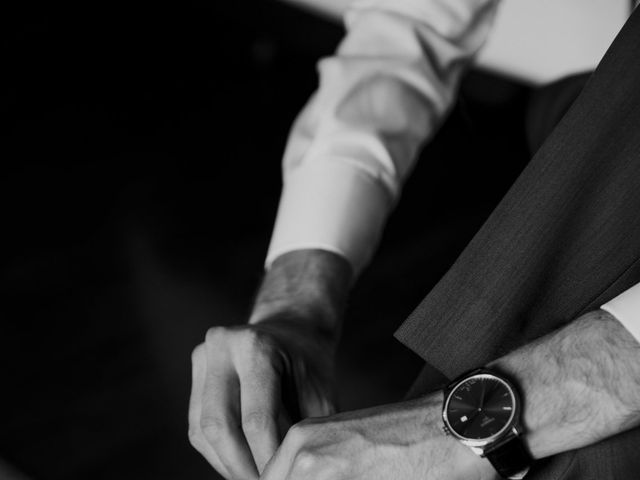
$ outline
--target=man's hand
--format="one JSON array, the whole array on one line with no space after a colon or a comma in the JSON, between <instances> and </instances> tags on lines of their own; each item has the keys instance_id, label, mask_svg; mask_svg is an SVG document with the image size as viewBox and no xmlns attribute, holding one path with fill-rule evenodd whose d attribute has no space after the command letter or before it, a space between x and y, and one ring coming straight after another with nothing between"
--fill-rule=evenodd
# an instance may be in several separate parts
<instances>
[{"instance_id":1,"label":"man's hand","mask_svg":"<svg viewBox=\"0 0 640 480\"><path fill-rule=\"evenodd\" d=\"M248 325L235 327L214 327L207 332L206 339L193 353L193 380L189 412L189 435L191 443L211 464L216 470L229 480L255 480L276 450L291 423L310 416L324 416L333 413L332 394L333 361L340 330L338 321L350 279L350 269L343 259L325 252L305 251L286 255L276 261L266 276Z\"/></svg>"},{"instance_id":2,"label":"man's hand","mask_svg":"<svg viewBox=\"0 0 640 480\"><path fill-rule=\"evenodd\" d=\"M524 405L524 439L533 458L541 458L592 444L640 425L640 345L619 321L605 311L597 310L586 314L562 328L498 359L492 365L514 378L522 393ZM359 480L418 479L475 480L497 478L495 472L487 460L478 458L468 449L452 438L444 437L440 430L441 394L436 394L422 399L358 412L345 413L326 418L305 421L293 427L263 473L261 480Z\"/></svg>"},{"instance_id":3,"label":"man's hand","mask_svg":"<svg viewBox=\"0 0 640 480\"><path fill-rule=\"evenodd\" d=\"M296 414L285 409L284 402L289 400L294 407L298 403L301 417L329 415L332 411L330 373L332 369L334 347L330 342L315 338L312 334L286 321L275 321L262 324L233 328L214 327L208 331L206 341L195 349L193 356L193 382L189 418L191 443L221 474L230 479L254 479L274 453L291 422L290 416ZM294 389L296 398L283 398L283 391Z\"/></svg>"},{"instance_id":4,"label":"man's hand","mask_svg":"<svg viewBox=\"0 0 640 480\"><path fill-rule=\"evenodd\" d=\"M282 445L261 476L261 480L388 480L392 479L415 480L488 480L498 478L495 471L488 461L477 456L455 440L443 434L441 427L442 394L437 394L421 399L359 411L344 413L325 418L305 420L291 428Z\"/></svg>"}]
</instances>

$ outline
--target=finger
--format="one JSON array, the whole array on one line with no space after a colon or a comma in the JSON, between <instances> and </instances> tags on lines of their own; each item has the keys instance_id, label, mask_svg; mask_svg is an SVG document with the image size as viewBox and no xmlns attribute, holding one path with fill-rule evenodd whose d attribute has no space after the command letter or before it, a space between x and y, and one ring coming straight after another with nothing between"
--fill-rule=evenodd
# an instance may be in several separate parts
<instances>
[{"instance_id":1,"label":"finger","mask_svg":"<svg viewBox=\"0 0 640 480\"><path fill-rule=\"evenodd\" d=\"M305 385L300 392L300 408L303 418L328 416L336 413L337 409L332 399L318 388L313 385Z\"/></svg>"},{"instance_id":2,"label":"finger","mask_svg":"<svg viewBox=\"0 0 640 480\"><path fill-rule=\"evenodd\" d=\"M276 451L275 453L267 463L261 473L260 480L284 480L287 478L288 468L285 469L286 462L283 457L282 448L282 444Z\"/></svg>"},{"instance_id":3,"label":"finger","mask_svg":"<svg viewBox=\"0 0 640 480\"><path fill-rule=\"evenodd\" d=\"M299 424L295 424L288 432L284 440L275 453L266 465L259 480L285 480L290 478L294 459L295 459L300 447L304 442L305 437Z\"/></svg>"},{"instance_id":4,"label":"finger","mask_svg":"<svg viewBox=\"0 0 640 480\"><path fill-rule=\"evenodd\" d=\"M202 408L202 400L206 371L206 356L204 347L201 345L194 350L192 357L192 385L189 406L189 411L188 415L189 423L189 438L192 445L212 466L216 470L227 479L231 478L228 472L211 446L205 439L202 433L200 424Z\"/></svg>"},{"instance_id":5,"label":"finger","mask_svg":"<svg viewBox=\"0 0 640 480\"><path fill-rule=\"evenodd\" d=\"M295 382L298 389L299 403L299 408L302 418L317 417L327 416L336 413L337 409L333 400L325 389L321 388L319 381L308 381L309 373L304 363L300 362L294 369L295 375Z\"/></svg>"},{"instance_id":6,"label":"finger","mask_svg":"<svg viewBox=\"0 0 640 480\"><path fill-rule=\"evenodd\" d=\"M232 479L245 480L254 480L258 478L257 470L250 450L241 428L240 417L240 396L239 383L233 367L216 354L217 346L207 344L207 370L204 385L201 420L201 426L204 437L216 453Z\"/></svg>"},{"instance_id":7,"label":"finger","mask_svg":"<svg viewBox=\"0 0 640 480\"><path fill-rule=\"evenodd\" d=\"M280 440L278 426L279 408L281 403L280 388L280 375L267 356L258 354L252 361L244 363L238 370L241 392L241 406L243 430L259 472L263 470L266 464L276 451Z\"/></svg>"}]
</instances>

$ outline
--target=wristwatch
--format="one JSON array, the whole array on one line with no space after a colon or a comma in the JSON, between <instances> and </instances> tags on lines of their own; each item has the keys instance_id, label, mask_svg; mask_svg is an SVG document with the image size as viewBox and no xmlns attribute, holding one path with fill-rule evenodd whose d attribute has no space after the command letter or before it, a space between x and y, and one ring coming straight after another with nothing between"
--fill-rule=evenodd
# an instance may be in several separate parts
<instances>
[{"instance_id":1,"label":"wristwatch","mask_svg":"<svg viewBox=\"0 0 640 480\"><path fill-rule=\"evenodd\" d=\"M513 383L503 375L495 371L484 368L466 373L449 384L444 390L443 419L445 433L455 438L478 455L488 459L503 479L521 479L526 475L533 460L522 439L521 412L521 404L518 392Z\"/></svg>"}]
</instances>

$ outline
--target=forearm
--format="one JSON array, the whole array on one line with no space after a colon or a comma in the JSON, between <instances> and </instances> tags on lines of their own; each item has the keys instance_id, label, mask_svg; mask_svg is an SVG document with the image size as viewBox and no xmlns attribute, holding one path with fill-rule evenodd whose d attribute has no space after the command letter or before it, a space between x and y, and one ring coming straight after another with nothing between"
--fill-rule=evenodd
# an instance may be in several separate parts
<instances>
[{"instance_id":1,"label":"forearm","mask_svg":"<svg viewBox=\"0 0 640 480\"><path fill-rule=\"evenodd\" d=\"M512 377L519 385L524 402L524 439L536 459L591 444L637 425L640 419L640 346L619 322L604 311L596 311L582 317L565 327L494 362L490 366ZM265 480L299 480L315 478L384 480L397 477L409 480L467 479L490 480L497 478L495 469L487 458L481 458L460 442L442 433L442 394L437 392L409 401L309 420L291 429L261 477Z\"/></svg>"},{"instance_id":2,"label":"forearm","mask_svg":"<svg viewBox=\"0 0 640 480\"><path fill-rule=\"evenodd\" d=\"M520 387L524 401L524 416L525 438L533 457L540 458L592 444L640 424L640 346L628 331L609 313L599 310L585 315L563 328L496 361L493 365L514 378Z\"/></svg>"},{"instance_id":3,"label":"forearm","mask_svg":"<svg viewBox=\"0 0 640 480\"><path fill-rule=\"evenodd\" d=\"M283 255L275 260L266 274L257 297L249 325L226 327L214 327L208 330L204 343L193 351L193 380L189 412L190 438L192 445L226 478L256 480L277 449L283 435L293 422L303 418L327 416L336 410L333 404L333 371L334 355L340 331L341 312L350 282L350 268L346 260L334 254L315 250L302 250Z\"/></svg>"},{"instance_id":4,"label":"forearm","mask_svg":"<svg viewBox=\"0 0 640 480\"><path fill-rule=\"evenodd\" d=\"M312 327L335 336L339 335L342 314L349 290L353 273L348 261L339 255L327 251L310 249L293 251L277 257L266 273L258 293L249 323L254 324L278 317L295 317L298 322L312 323Z\"/></svg>"}]
</instances>

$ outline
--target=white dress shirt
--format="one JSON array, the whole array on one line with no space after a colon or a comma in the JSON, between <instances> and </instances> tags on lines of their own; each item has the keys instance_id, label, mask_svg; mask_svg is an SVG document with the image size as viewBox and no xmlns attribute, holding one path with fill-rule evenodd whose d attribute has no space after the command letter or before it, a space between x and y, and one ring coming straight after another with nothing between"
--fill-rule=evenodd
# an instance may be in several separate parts
<instances>
[{"instance_id":1,"label":"white dress shirt","mask_svg":"<svg viewBox=\"0 0 640 480\"><path fill-rule=\"evenodd\" d=\"M486 40L498 7L498 0L364 0L355 2L345 16L347 32L335 55L319 62L320 87L298 117L292 129L283 160L283 189L277 217L266 261L268 265L277 257L289 251L312 248L328 250L344 256L358 274L370 259L377 246L384 225L416 160L421 146L435 133L454 101L460 79L467 65ZM635 287L603 307L615 316L640 340L640 287Z\"/></svg>"}]
</instances>

